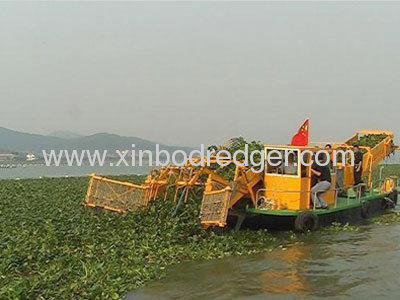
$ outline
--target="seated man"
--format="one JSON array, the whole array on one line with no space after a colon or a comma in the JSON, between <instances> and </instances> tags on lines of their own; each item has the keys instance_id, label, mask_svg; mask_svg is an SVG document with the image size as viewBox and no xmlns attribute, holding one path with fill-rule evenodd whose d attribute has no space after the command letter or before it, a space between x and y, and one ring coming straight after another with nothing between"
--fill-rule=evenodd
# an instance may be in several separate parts
<instances>
[{"instance_id":1,"label":"seated man","mask_svg":"<svg viewBox=\"0 0 400 300\"><path fill-rule=\"evenodd\" d=\"M328 191L331 187L331 177L330 170L328 165L324 166L320 165L325 163L327 159L326 155L323 153L319 153L318 161L314 161L311 171L316 176L318 181L311 189L311 198L314 205L315 203L315 208L321 208L325 209L329 207L324 200L320 196L321 193Z\"/></svg>"}]
</instances>

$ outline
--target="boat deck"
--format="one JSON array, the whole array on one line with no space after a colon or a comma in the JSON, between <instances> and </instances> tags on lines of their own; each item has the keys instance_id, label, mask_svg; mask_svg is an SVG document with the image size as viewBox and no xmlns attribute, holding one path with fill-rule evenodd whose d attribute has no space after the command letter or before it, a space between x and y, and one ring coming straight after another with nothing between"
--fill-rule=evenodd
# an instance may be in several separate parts
<instances>
[{"instance_id":1,"label":"boat deck","mask_svg":"<svg viewBox=\"0 0 400 300\"><path fill-rule=\"evenodd\" d=\"M328 214L331 213L356 207L361 206L361 203L367 201L385 196L384 195L374 192L368 192L366 195L360 198L350 198L338 197L336 201L336 206L331 206L327 209L315 209L315 213L318 215ZM246 209L246 213L253 214L260 214L271 215L284 216L282 215L291 216L297 216L302 210L274 210L251 208Z\"/></svg>"}]
</instances>

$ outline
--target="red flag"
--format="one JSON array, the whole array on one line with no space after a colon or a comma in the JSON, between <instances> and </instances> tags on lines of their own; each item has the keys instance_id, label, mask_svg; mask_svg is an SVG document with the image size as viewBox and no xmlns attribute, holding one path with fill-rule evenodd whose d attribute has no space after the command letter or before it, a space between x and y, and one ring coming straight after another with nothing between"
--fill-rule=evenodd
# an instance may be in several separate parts
<instances>
[{"instance_id":1,"label":"red flag","mask_svg":"<svg viewBox=\"0 0 400 300\"><path fill-rule=\"evenodd\" d=\"M306 146L308 145L309 135L309 119L306 119L305 121L299 129L297 133L293 136L291 143L291 145L296 146Z\"/></svg>"}]
</instances>

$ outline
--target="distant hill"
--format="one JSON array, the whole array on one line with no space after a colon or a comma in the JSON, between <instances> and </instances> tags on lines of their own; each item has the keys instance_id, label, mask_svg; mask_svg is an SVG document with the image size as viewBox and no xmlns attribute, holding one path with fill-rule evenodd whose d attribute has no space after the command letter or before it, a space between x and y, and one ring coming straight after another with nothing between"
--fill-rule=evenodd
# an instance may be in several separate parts
<instances>
[{"instance_id":1,"label":"distant hill","mask_svg":"<svg viewBox=\"0 0 400 300\"><path fill-rule=\"evenodd\" d=\"M103 150L114 151L118 149L121 150L127 150L132 149L132 144L135 144L135 150L148 150L155 151L156 145L158 143L135 137L129 137L106 133L100 133L87 136L69 137L62 137L25 133L12 130L2 127L0 127L0 149L12 152L32 152L41 155L43 150L84 150ZM171 146L160 144L160 149L166 150L171 152L179 149L188 152L194 149L187 147Z\"/></svg>"},{"instance_id":2,"label":"distant hill","mask_svg":"<svg viewBox=\"0 0 400 300\"><path fill-rule=\"evenodd\" d=\"M82 137L84 136L73 132L67 131L56 131L49 134L47 135L49 136L63 138L67 139L78 138Z\"/></svg>"}]
</instances>

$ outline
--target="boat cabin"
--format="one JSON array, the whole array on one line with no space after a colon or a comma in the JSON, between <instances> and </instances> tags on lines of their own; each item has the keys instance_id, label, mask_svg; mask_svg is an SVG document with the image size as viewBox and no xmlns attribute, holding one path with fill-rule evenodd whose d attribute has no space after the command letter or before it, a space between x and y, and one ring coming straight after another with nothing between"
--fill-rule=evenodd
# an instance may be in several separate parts
<instances>
[{"instance_id":1,"label":"boat cabin","mask_svg":"<svg viewBox=\"0 0 400 300\"><path fill-rule=\"evenodd\" d=\"M271 210L304 210L309 209L312 205L310 202L310 195L312 183L312 176L311 167L313 159L315 153L321 150L326 150L326 148L287 146L266 146L264 150L265 154L265 169L264 180L265 188L261 191L264 195L262 205L266 206ZM336 194L335 190L336 182L336 169L331 167L331 177L332 181L331 189L323 194L323 198L330 206L335 204Z\"/></svg>"}]
</instances>

